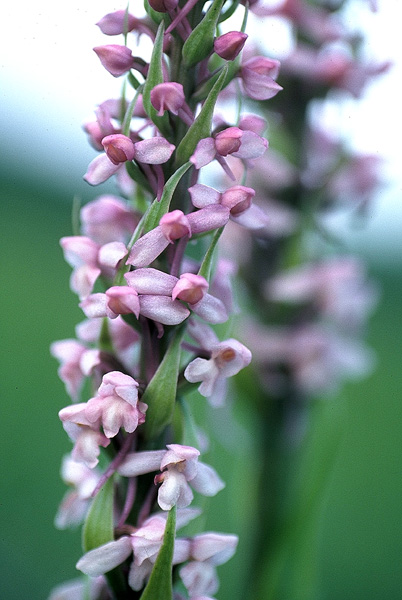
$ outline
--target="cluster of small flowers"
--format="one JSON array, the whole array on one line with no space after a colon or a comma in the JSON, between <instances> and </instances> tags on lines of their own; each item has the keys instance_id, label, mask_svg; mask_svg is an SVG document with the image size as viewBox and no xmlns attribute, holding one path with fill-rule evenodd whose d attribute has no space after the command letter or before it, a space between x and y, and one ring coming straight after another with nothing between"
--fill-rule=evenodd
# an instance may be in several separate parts
<instances>
[{"instance_id":1,"label":"cluster of small flowers","mask_svg":"<svg viewBox=\"0 0 402 600\"><path fill-rule=\"evenodd\" d=\"M110 480L114 482L113 500L114 538L92 548L89 541L76 567L92 577L91 598L104 598L108 584L113 596L113 582L107 575L118 566L132 590L139 591L146 586L167 536L167 511L177 510L177 526L182 527L199 513L189 507L195 492L213 497L225 485L212 467L198 461L200 450L182 443L184 437L175 431L173 415L185 425L178 394L199 384L198 390L214 406L224 403L227 379L251 363L251 350L235 339L220 340L211 326L226 322L233 309L230 279L232 266L219 259L212 270L212 255L219 237L229 220L252 231L266 227L268 215L252 204L255 190L237 183L220 192L197 182L201 168L215 161L235 183L235 163L249 167L264 154L269 142L261 135L261 118L248 114L234 126L213 115L218 95L236 78L249 98L256 100L269 99L282 89L276 81L280 62L257 55L240 64L240 55L248 36L242 31L231 31L216 37L218 22L226 20L237 6L236 1L215 0L203 13L204 1L189 0L180 8L177 0L148 0L146 17L138 18L123 10L108 14L97 23L104 35L124 35L124 45L112 44L94 48L103 66L116 78L127 73L127 81L135 90L131 103L123 99L105 101L96 110L96 120L85 125L91 145L101 153L90 164L84 178L90 185L98 185L115 175L122 196L102 195L80 209L81 234L62 238L61 245L67 262L73 267L70 285L87 320L77 326L77 338L55 342L50 350L60 363L59 374L73 402L58 413L73 446L72 454L64 458L61 477L74 488L65 496L55 520L61 529L86 521L85 530L93 528L96 510L87 511ZM178 573L190 600L206 600L218 590L215 568L233 556L238 537L211 532L174 540L171 565L183 564ZM127 42L129 32L148 36L154 44L150 62L133 55ZM83 592L80 582L57 587L51 598L79 598ZM89 385L93 397L81 403L81 396ZM177 73L178 50L184 67ZM126 559L135 555L129 569ZM144 202L154 199L143 211Z\"/></svg>"},{"instance_id":2,"label":"cluster of small flowers","mask_svg":"<svg viewBox=\"0 0 402 600\"><path fill-rule=\"evenodd\" d=\"M325 222L320 218L329 212L347 207L363 212L379 183L380 157L355 153L327 126L325 98L336 90L336 98L359 97L370 79L386 71L389 64L366 63L359 55L358 39L345 26L338 7L297 0L283 0L274 4L256 0L249 8L257 17L280 18L292 26L293 48L288 55L281 57L281 81L285 91L270 103L259 105L260 133L266 128L266 122L280 122L280 131L286 140L287 156L271 149L267 160L257 159L249 175L259 210L270 216L263 227L250 233L244 228L239 244L239 231L226 227L224 242L229 256L241 246L235 260L258 308L241 323L241 338L250 347L267 396L282 398L293 393L306 398L336 391L344 378L365 376L373 365L373 355L360 339L363 327L377 299L376 288L366 280L364 265L355 257L335 255L339 247L323 242L332 235L325 235ZM312 233L321 240L315 249L311 242ZM248 51L256 53L259 49L248 47Z\"/></svg>"}]
</instances>

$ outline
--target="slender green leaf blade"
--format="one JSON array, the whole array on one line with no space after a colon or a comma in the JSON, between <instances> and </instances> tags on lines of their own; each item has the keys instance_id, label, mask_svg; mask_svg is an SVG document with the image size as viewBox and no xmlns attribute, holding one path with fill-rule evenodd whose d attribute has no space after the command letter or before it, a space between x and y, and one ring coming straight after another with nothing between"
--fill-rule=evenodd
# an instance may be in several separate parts
<instances>
[{"instance_id":1,"label":"slender green leaf blade","mask_svg":"<svg viewBox=\"0 0 402 600\"><path fill-rule=\"evenodd\" d=\"M183 165L169 178L164 187L160 201L154 200L144 222L143 229L144 233L148 232L159 224L161 217L169 211L171 199L172 199L174 192L181 178L192 165L192 163L188 162Z\"/></svg>"},{"instance_id":2,"label":"slender green leaf blade","mask_svg":"<svg viewBox=\"0 0 402 600\"><path fill-rule=\"evenodd\" d=\"M84 551L87 552L108 542L113 540L113 507L114 499L113 478L110 478L103 486L95 497L90 508L83 527L82 542Z\"/></svg>"},{"instance_id":3,"label":"slender green leaf blade","mask_svg":"<svg viewBox=\"0 0 402 600\"><path fill-rule=\"evenodd\" d=\"M214 0L201 21L193 30L183 45L182 54L184 61L187 66L193 66L208 56L212 50L216 29L223 5L226 0Z\"/></svg>"},{"instance_id":4,"label":"slender green leaf blade","mask_svg":"<svg viewBox=\"0 0 402 600\"><path fill-rule=\"evenodd\" d=\"M145 424L145 434L148 439L157 437L164 427L172 421L176 399L177 383L180 365L181 346L181 342L184 332L184 326L177 329L164 357L153 377L145 390L141 400L148 405Z\"/></svg>"},{"instance_id":5,"label":"slender green leaf blade","mask_svg":"<svg viewBox=\"0 0 402 600\"><path fill-rule=\"evenodd\" d=\"M227 65L222 70L207 98L199 114L181 141L176 151L176 162L179 166L188 161L190 157L193 153L199 140L210 136L212 124L212 120L215 106L218 96L222 88L228 72Z\"/></svg>"},{"instance_id":6,"label":"slender green leaf blade","mask_svg":"<svg viewBox=\"0 0 402 600\"><path fill-rule=\"evenodd\" d=\"M167 113L162 116L158 116L156 111L151 102L151 92L154 87L164 81L162 67L164 28L164 22L162 21L159 26L155 40L146 80L144 83L143 94L143 104L146 112L153 122L164 135L168 137L171 135L171 130Z\"/></svg>"},{"instance_id":7,"label":"slender green leaf blade","mask_svg":"<svg viewBox=\"0 0 402 600\"><path fill-rule=\"evenodd\" d=\"M172 573L172 567L175 535L176 523L176 505L169 511L162 545L152 571L147 585L139 600L173 600Z\"/></svg>"},{"instance_id":8,"label":"slender green leaf blade","mask_svg":"<svg viewBox=\"0 0 402 600\"><path fill-rule=\"evenodd\" d=\"M213 257L215 248L224 228L222 227L216 231L214 235L211 243L206 253L199 270L197 274L204 277L208 282L210 277L210 276Z\"/></svg>"}]
</instances>

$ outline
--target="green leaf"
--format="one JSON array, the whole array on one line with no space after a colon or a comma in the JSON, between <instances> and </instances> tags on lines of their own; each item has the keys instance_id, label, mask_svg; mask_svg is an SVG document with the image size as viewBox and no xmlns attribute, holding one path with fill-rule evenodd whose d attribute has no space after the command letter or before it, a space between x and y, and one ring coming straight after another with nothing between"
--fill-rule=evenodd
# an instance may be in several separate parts
<instances>
[{"instance_id":1,"label":"green leaf","mask_svg":"<svg viewBox=\"0 0 402 600\"><path fill-rule=\"evenodd\" d=\"M181 141L176 150L176 163L179 166L188 161L195 149L198 142L202 139L210 136L212 124L212 120L215 106L218 96L223 86L228 70L226 65L222 70L207 98L199 114Z\"/></svg>"},{"instance_id":2,"label":"green leaf","mask_svg":"<svg viewBox=\"0 0 402 600\"><path fill-rule=\"evenodd\" d=\"M234 0L232 4L226 11L222 12L219 18L218 22L221 23L223 22L232 16L236 10L239 5L240 1L241 0Z\"/></svg>"},{"instance_id":3,"label":"green leaf","mask_svg":"<svg viewBox=\"0 0 402 600\"><path fill-rule=\"evenodd\" d=\"M152 191L150 187L149 183L144 175L137 165L137 164L132 161L127 161L125 164L127 172L131 178L143 188L150 192Z\"/></svg>"},{"instance_id":4,"label":"green leaf","mask_svg":"<svg viewBox=\"0 0 402 600\"><path fill-rule=\"evenodd\" d=\"M214 235L211 243L206 253L199 270L197 274L204 277L208 281L209 281L212 263L214 251L218 241L223 231L224 227L222 227L216 231Z\"/></svg>"},{"instance_id":5,"label":"green leaf","mask_svg":"<svg viewBox=\"0 0 402 600\"><path fill-rule=\"evenodd\" d=\"M162 430L172 421L176 399L177 383L180 365L181 343L185 327L184 325L177 329L164 357L153 377L146 388L141 400L148 405L144 427L147 439L151 439L157 437Z\"/></svg>"},{"instance_id":6,"label":"green leaf","mask_svg":"<svg viewBox=\"0 0 402 600\"><path fill-rule=\"evenodd\" d=\"M154 200L151 206L144 222L143 229L144 233L148 232L159 224L161 217L169 211L171 199L172 199L174 192L181 178L192 165L192 163L188 162L183 165L169 178L164 187L160 201Z\"/></svg>"},{"instance_id":7,"label":"green leaf","mask_svg":"<svg viewBox=\"0 0 402 600\"><path fill-rule=\"evenodd\" d=\"M203 100L208 97L211 91L221 72L222 66L217 72L207 79L202 82L196 89L192 97L192 98L198 102ZM233 61L227 62L220 59L220 63L223 63L227 68L227 74L222 86L223 90L236 76L238 74L240 62L240 55Z\"/></svg>"},{"instance_id":8,"label":"green leaf","mask_svg":"<svg viewBox=\"0 0 402 600\"><path fill-rule=\"evenodd\" d=\"M216 29L223 5L226 0L214 0L210 6L201 22L195 27L183 45L182 54L184 61L187 66L193 66L207 57L213 49L213 45Z\"/></svg>"},{"instance_id":9,"label":"green leaf","mask_svg":"<svg viewBox=\"0 0 402 600\"><path fill-rule=\"evenodd\" d=\"M163 116L158 116L156 111L151 102L151 90L157 85L164 82L162 66L164 31L164 21L162 21L159 26L155 40L147 77L144 83L143 94L143 104L146 112L153 122L164 135L169 138L172 134L167 113L165 112Z\"/></svg>"},{"instance_id":10,"label":"green leaf","mask_svg":"<svg viewBox=\"0 0 402 600\"><path fill-rule=\"evenodd\" d=\"M114 499L113 478L110 478L99 491L93 501L83 526L82 539L83 550L87 552L104 544L114 539L113 532L113 509Z\"/></svg>"},{"instance_id":11,"label":"green leaf","mask_svg":"<svg viewBox=\"0 0 402 600\"><path fill-rule=\"evenodd\" d=\"M172 567L175 535L176 523L176 505L169 511L162 545L151 573L149 580L140 600L172 600L173 596L172 579Z\"/></svg>"}]
</instances>

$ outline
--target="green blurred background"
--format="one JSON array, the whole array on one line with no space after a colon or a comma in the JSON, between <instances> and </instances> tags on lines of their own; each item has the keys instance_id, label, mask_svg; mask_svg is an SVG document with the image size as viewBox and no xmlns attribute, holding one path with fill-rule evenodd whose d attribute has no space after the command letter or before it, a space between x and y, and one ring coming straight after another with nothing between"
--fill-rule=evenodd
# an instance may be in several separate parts
<instances>
[{"instance_id":1,"label":"green blurred background","mask_svg":"<svg viewBox=\"0 0 402 600\"><path fill-rule=\"evenodd\" d=\"M74 336L74 327L83 317L68 286L70 268L64 262L58 241L61 236L71 234L71 208L73 194L78 192L84 202L99 192L82 185L76 173L53 172L43 165L24 172L11 161L1 167L1 348L1 495L0 508L1 598L7 600L45 600L52 586L77 575L74 566L81 553L79 531L57 531L53 526L54 515L66 488L59 478L60 457L72 448L57 417L57 411L69 402L57 375L57 362L48 355L51 341ZM397 600L402 596L401 430L402 416L401 323L402 294L401 259L387 258L378 246L382 261L371 261L371 275L378 281L382 291L380 304L371 322L368 340L377 353L377 369L367 380L345 387L339 397L317 403L312 409L313 429L300 462L306 473L318 468L330 473L318 536L315 524L307 521L295 546L290 549L288 560L296 591L303 589L303 580L317 563L320 582L319 600ZM226 428L228 409L219 410L215 419L221 432L219 456L214 461L217 470L228 483L227 488L209 503L207 527L240 534L241 540L237 556L219 570L222 582L219 600L240 600L238 590L248 564L249 548L247 537L253 510L253 477L258 470L253 457L253 420L240 403L235 410L238 420L234 431ZM338 439L335 465L326 464L328 439ZM295 591L285 600L298 600L304 596Z\"/></svg>"}]
</instances>

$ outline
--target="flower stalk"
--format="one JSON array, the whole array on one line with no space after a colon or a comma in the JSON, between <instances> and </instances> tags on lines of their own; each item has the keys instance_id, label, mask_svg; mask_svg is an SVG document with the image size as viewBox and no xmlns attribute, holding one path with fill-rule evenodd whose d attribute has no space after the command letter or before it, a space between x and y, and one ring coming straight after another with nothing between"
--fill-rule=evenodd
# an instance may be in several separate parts
<instances>
[{"instance_id":1,"label":"flower stalk","mask_svg":"<svg viewBox=\"0 0 402 600\"><path fill-rule=\"evenodd\" d=\"M308 118L311 103L335 87L357 93L347 71L362 69L368 76L382 70L363 68L357 61L339 59L337 70L321 57L334 37L347 36L340 27L331 26L332 9L320 9L301 0L287 0L277 9L267 9L262 2L145 0L146 16L120 10L103 17L97 24L106 36L124 36L94 50L110 75L124 78L122 98L105 100L96 110L96 120L84 127L97 154L83 178L94 187L114 177L119 195L101 195L80 210L81 234L61 239L64 256L73 269L70 285L86 318L77 328L77 339L53 343L51 352L60 362L59 373L72 402L58 413L73 446L63 477L74 486L72 494L60 507L55 524L63 528L83 522L83 553L76 568L91 578L90 597L94 600L136 598L144 600L214 600L219 585L216 567L230 559L236 551L237 535L209 532L181 536L176 533L202 512L193 506L194 495L213 497L226 485L213 467L199 460L207 445L189 413L186 395L198 393L205 398L211 413L226 403L231 378L241 372L240 388L251 376L253 392L242 394L260 421L259 449L262 472L256 507L261 528L256 532L241 598L284 598L282 560L291 521L283 507L297 491L289 481L290 463L300 447L301 428L311 400L345 374L361 374L366 368L366 356L345 334L345 327L358 333L372 297L357 262L343 258L308 262L301 241L311 231L321 210L348 184L346 163L352 161L340 144L336 148ZM264 56L245 30L248 10L267 19L280 14L294 25L297 38L308 40L312 48L299 47L284 62ZM281 117L282 128L294 149L293 156L267 158L266 124L275 121L275 114ZM255 307L253 315L236 314L231 278L235 273ZM150 37L153 53L146 59L135 55L133 34ZM258 114L241 112L233 122L225 111L226 101L255 108ZM352 285L360 299L353 314L345 293ZM204 183L212 166L217 169L218 190ZM242 16L241 32L232 28L231 17ZM308 70L311 52L323 59ZM92 398L83 397L84 382L89 381ZM326 26L317 39L316 22Z\"/></svg>"}]
</instances>

